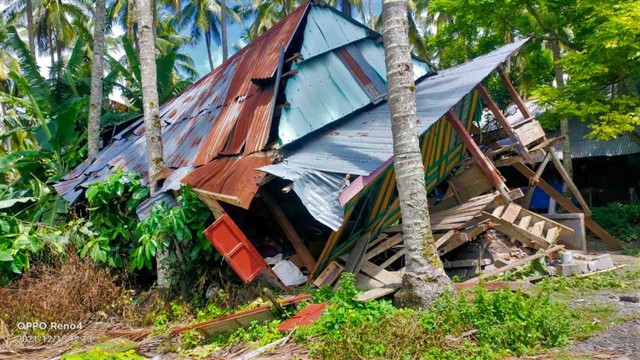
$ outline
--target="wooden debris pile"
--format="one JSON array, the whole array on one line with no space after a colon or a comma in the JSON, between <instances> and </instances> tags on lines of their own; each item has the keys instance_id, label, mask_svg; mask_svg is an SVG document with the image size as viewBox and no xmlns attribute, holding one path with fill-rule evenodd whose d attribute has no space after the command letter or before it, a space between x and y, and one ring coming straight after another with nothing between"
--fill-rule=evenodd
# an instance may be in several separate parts
<instances>
[{"instance_id":1,"label":"wooden debris pile","mask_svg":"<svg viewBox=\"0 0 640 360\"><path fill-rule=\"evenodd\" d=\"M430 206L430 221L437 248L446 272L452 277L468 280L457 285L462 288L474 286L481 281L520 267L574 245L575 241L570 241L576 231L584 236L585 226L614 249L620 249L620 243L591 219L591 212L579 191L557 157L555 147L567 139L561 137L548 139L539 122L533 117L507 77L505 70L500 66L499 74L523 116L521 121L510 123L481 83L475 88L501 128L488 136L478 138L486 141L479 145L452 111L447 112L447 120L466 147L470 157L461 163L446 183L447 188L442 196ZM342 270L356 273L356 286L367 290L359 299L365 301L391 294L399 288L404 270L404 252L401 229L399 224L373 239L363 235L349 253L327 268L312 282L317 286L332 285ZM534 188L539 188L549 195L565 212L580 214L578 226L571 226L530 210ZM571 274L609 266L607 259L582 260L585 264L562 264L552 273ZM552 164L577 203L559 193L541 177L548 164ZM529 179L529 187L524 192L518 188L510 189L498 168L510 166ZM513 285L504 282L503 286ZM586 250L582 247L575 250Z\"/></svg>"}]
</instances>

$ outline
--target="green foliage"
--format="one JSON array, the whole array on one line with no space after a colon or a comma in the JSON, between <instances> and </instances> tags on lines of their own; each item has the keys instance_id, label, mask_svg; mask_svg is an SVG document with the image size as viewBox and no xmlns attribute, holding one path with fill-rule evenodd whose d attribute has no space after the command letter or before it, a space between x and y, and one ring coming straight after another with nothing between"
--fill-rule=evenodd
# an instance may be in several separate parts
<instances>
[{"instance_id":1,"label":"green foliage","mask_svg":"<svg viewBox=\"0 0 640 360\"><path fill-rule=\"evenodd\" d=\"M143 187L141 175L135 173L118 170L103 181L90 185L86 192L86 196L89 207L89 223L80 224L79 231L88 237L88 241L76 244L82 257L88 253L95 262L115 268L123 267L133 250L135 242L135 231L137 224L136 207L149 196L149 188Z\"/></svg>"},{"instance_id":2,"label":"green foliage","mask_svg":"<svg viewBox=\"0 0 640 360\"><path fill-rule=\"evenodd\" d=\"M300 329L295 335L298 340L309 345L314 354L326 359L351 359L356 358L377 359L406 359L413 358L436 359L491 359L511 355L529 354L543 349L565 345L570 331L570 319L548 315L565 313L569 311L563 304L552 301L546 293L531 296L504 290L490 293L483 289L474 290L471 300L464 293L455 298L451 295L446 295L437 301L429 311L397 310L386 301L375 301L362 304L353 299L357 293L352 276L342 277L338 292L329 299L330 305L320 319L312 326ZM472 331L477 342L469 341L463 334Z\"/></svg>"},{"instance_id":3,"label":"green foliage","mask_svg":"<svg viewBox=\"0 0 640 360\"><path fill-rule=\"evenodd\" d=\"M41 259L46 259L63 253L68 240L60 230L51 228L44 225L25 222L13 217L0 212L0 285L5 285L23 272L29 269L32 257L37 257Z\"/></svg>"},{"instance_id":4,"label":"green foliage","mask_svg":"<svg viewBox=\"0 0 640 360\"><path fill-rule=\"evenodd\" d=\"M189 187L182 187L181 196L177 199L178 205L169 209L161 204L156 204L152 209L149 217L140 222L136 228L136 246L131 255L130 270L133 270L152 267L152 260L157 252L166 249L168 253L166 260L173 269L172 274L176 285L182 288L176 290L192 291L194 284L198 283L201 278L214 261L219 261L221 257L202 233L204 229L213 222L213 217L210 211L206 206Z\"/></svg>"},{"instance_id":5,"label":"green foliage","mask_svg":"<svg viewBox=\"0 0 640 360\"><path fill-rule=\"evenodd\" d=\"M614 236L619 239L627 242L640 240L640 230L638 227L640 224L640 205L626 205L617 203L613 203L605 207L591 209L593 213L592 219Z\"/></svg>"},{"instance_id":6,"label":"green foliage","mask_svg":"<svg viewBox=\"0 0 640 360\"><path fill-rule=\"evenodd\" d=\"M99 348L95 348L88 351L80 353L74 354L67 354L62 356L60 360L142 360L147 358L141 356L137 354L135 350L130 350L123 352L115 352Z\"/></svg>"}]
</instances>

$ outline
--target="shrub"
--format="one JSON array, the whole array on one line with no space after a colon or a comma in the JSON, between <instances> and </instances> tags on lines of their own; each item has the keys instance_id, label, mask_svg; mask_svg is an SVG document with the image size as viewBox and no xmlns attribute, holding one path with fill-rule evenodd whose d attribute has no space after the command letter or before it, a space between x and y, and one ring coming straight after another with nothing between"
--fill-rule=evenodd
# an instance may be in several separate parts
<instances>
[{"instance_id":1,"label":"shrub","mask_svg":"<svg viewBox=\"0 0 640 360\"><path fill-rule=\"evenodd\" d=\"M342 277L339 291L329 300L331 304L320 319L314 325L299 330L296 337L299 341L307 343L314 354L326 359L412 359L416 358L433 359L490 359L510 355L523 355L546 348L561 346L567 343L571 320L554 314L565 314L568 310L563 304L551 301L548 295L542 293L531 297L524 294L505 290L490 293L483 289L473 290L471 300L464 293L457 297L447 295L439 299L429 311L419 311L393 308L387 301L374 301L362 304L355 300L356 292L352 275Z\"/></svg>"},{"instance_id":2,"label":"shrub","mask_svg":"<svg viewBox=\"0 0 640 360\"><path fill-rule=\"evenodd\" d=\"M592 208L592 219L614 236L623 241L636 241L640 240L640 230L637 228L640 224L640 205L625 205L618 203L613 203L606 207Z\"/></svg>"}]
</instances>

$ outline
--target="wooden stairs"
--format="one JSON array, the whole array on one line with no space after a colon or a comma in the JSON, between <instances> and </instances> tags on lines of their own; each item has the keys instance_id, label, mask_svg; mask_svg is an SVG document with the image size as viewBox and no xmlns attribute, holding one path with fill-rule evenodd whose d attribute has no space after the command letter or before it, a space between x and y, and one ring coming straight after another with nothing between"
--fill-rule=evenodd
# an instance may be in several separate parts
<instances>
[{"instance_id":1,"label":"wooden stairs","mask_svg":"<svg viewBox=\"0 0 640 360\"><path fill-rule=\"evenodd\" d=\"M525 209L513 202L506 205L502 205L498 206L490 212L487 211L483 212L483 218L491 222L494 229L520 241L531 248L540 249L545 249L556 243L559 237L567 237L572 235L574 231L570 228L547 218L541 215Z\"/></svg>"}]
</instances>

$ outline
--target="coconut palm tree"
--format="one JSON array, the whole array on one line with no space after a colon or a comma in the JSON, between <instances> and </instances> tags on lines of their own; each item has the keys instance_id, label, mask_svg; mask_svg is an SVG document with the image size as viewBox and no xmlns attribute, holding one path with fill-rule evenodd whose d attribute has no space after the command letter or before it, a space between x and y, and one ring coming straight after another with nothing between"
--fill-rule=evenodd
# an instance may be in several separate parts
<instances>
[{"instance_id":1,"label":"coconut palm tree","mask_svg":"<svg viewBox=\"0 0 640 360\"><path fill-rule=\"evenodd\" d=\"M7 24L19 25L23 25L27 28L28 43L29 49L33 56L36 56L36 47L34 21L34 15L33 11L34 7L33 0L26 0L25 2L9 0L2 0L0 3L8 5L3 11L3 16L9 20Z\"/></svg>"},{"instance_id":2,"label":"coconut palm tree","mask_svg":"<svg viewBox=\"0 0 640 360\"><path fill-rule=\"evenodd\" d=\"M100 122L103 96L102 79L104 72L104 56L105 38L104 34L105 18L105 0L97 0L96 3L93 43L93 55L91 79L91 87L88 123L88 154L90 158L94 158L97 154L99 150Z\"/></svg>"},{"instance_id":3,"label":"coconut palm tree","mask_svg":"<svg viewBox=\"0 0 640 360\"><path fill-rule=\"evenodd\" d=\"M158 190L157 180L160 170L164 167L163 154L162 131L161 122L159 114L159 101L157 85L156 54L154 34L153 33L151 6L150 0L136 0L136 18L138 26L139 52L144 119L146 147L147 151L148 179L150 188L152 193Z\"/></svg>"},{"instance_id":4,"label":"coconut palm tree","mask_svg":"<svg viewBox=\"0 0 640 360\"><path fill-rule=\"evenodd\" d=\"M427 308L434 299L450 287L450 281L444 271L436 249L434 237L431 231L422 157L420 150L417 126L415 88L413 77L409 39L408 33L407 6L405 0L383 0L383 34L388 90L388 104L390 109L394 150L394 163L402 217L402 223L404 234L406 270L403 280L403 287L396 295L396 299L402 306Z\"/></svg>"}]
</instances>

